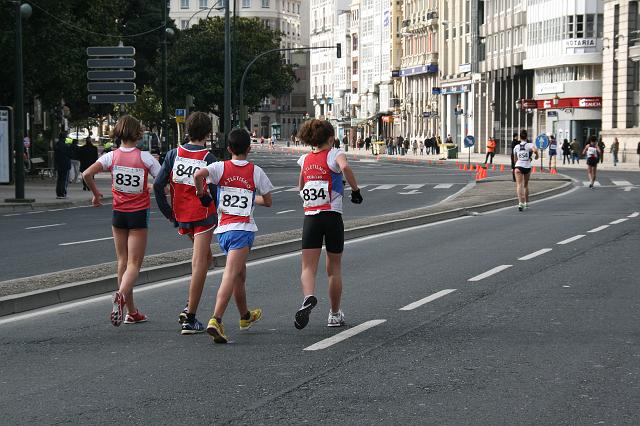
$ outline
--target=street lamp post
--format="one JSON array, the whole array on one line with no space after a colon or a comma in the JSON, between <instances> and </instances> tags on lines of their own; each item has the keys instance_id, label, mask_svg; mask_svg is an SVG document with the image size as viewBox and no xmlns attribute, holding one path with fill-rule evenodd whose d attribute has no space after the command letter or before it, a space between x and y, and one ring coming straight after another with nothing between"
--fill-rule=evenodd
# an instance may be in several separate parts
<instances>
[{"instance_id":1,"label":"street lamp post","mask_svg":"<svg viewBox=\"0 0 640 426\"><path fill-rule=\"evenodd\" d=\"M224 146L223 155L227 158L229 154L227 149L228 145L228 136L231 130L231 66L231 46L230 23L230 4L229 0L224 0L225 17L224 26L224 78Z\"/></svg>"},{"instance_id":2,"label":"street lamp post","mask_svg":"<svg viewBox=\"0 0 640 426\"><path fill-rule=\"evenodd\" d=\"M162 91L163 95L162 102L162 130L163 138L161 149L169 150L168 141L169 143L168 134L168 121L167 117L168 101L167 72L167 41L169 29L167 26L168 0L162 0L163 6L163 25L164 27L162 47ZM172 29L170 33L174 33Z\"/></svg>"},{"instance_id":3,"label":"street lamp post","mask_svg":"<svg viewBox=\"0 0 640 426\"><path fill-rule=\"evenodd\" d=\"M28 19L32 12L32 8L28 3L22 4L21 0L13 1L15 5L16 20L15 25L16 68L15 107L15 177L15 198L7 201L20 202L33 202L33 199L25 199L24 177L24 104L23 81L23 64L22 41L22 19Z\"/></svg>"}]
</instances>

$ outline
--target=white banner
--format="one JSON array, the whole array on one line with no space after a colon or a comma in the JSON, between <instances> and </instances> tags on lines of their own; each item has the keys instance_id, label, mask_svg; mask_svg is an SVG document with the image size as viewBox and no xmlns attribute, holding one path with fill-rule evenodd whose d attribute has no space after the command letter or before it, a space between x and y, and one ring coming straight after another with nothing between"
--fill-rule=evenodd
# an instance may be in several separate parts
<instances>
[{"instance_id":1,"label":"white banner","mask_svg":"<svg viewBox=\"0 0 640 426\"><path fill-rule=\"evenodd\" d=\"M10 183L11 177L10 171L11 151L10 147L11 145L10 121L9 110L4 108L0 110L0 183Z\"/></svg>"}]
</instances>

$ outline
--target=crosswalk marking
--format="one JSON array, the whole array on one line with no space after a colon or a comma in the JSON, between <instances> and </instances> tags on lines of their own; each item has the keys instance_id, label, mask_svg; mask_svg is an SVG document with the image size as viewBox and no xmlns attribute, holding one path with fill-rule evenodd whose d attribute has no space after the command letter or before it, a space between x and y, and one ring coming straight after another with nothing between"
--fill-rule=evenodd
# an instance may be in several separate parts
<instances>
[{"instance_id":1,"label":"crosswalk marking","mask_svg":"<svg viewBox=\"0 0 640 426\"><path fill-rule=\"evenodd\" d=\"M411 185L406 185L404 188L404 190L413 190L422 188L425 184L409 184Z\"/></svg>"},{"instance_id":2,"label":"crosswalk marking","mask_svg":"<svg viewBox=\"0 0 640 426\"><path fill-rule=\"evenodd\" d=\"M612 180L612 183L617 186L630 186L632 185L629 181L623 180Z\"/></svg>"},{"instance_id":3,"label":"crosswalk marking","mask_svg":"<svg viewBox=\"0 0 640 426\"><path fill-rule=\"evenodd\" d=\"M287 192L299 192L299 188L296 186L285 190L283 191Z\"/></svg>"},{"instance_id":4,"label":"crosswalk marking","mask_svg":"<svg viewBox=\"0 0 640 426\"><path fill-rule=\"evenodd\" d=\"M377 190L380 190L391 189L398 185L395 184L382 184L384 185L379 185L370 189L369 188L369 192Z\"/></svg>"},{"instance_id":5,"label":"crosswalk marking","mask_svg":"<svg viewBox=\"0 0 640 426\"><path fill-rule=\"evenodd\" d=\"M435 186L434 189L448 189L452 187L454 185L452 184L439 184Z\"/></svg>"},{"instance_id":6,"label":"crosswalk marking","mask_svg":"<svg viewBox=\"0 0 640 426\"><path fill-rule=\"evenodd\" d=\"M587 187L592 183L589 181L583 181L583 185L586 187ZM600 187L601 185L598 180L594 182L594 187Z\"/></svg>"}]
</instances>

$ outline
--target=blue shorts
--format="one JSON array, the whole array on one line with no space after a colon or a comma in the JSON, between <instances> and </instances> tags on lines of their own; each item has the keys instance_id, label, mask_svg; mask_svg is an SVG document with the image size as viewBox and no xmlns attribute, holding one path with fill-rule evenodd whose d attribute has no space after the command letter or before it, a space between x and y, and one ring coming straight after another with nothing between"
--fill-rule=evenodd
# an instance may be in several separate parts
<instances>
[{"instance_id":1,"label":"blue shorts","mask_svg":"<svg viewBox=\"0 0 640 426\"><path fill-rule=\"evenodd\" d=\"M220 246L226 256L230 250L241 249L247 247L251 248L253 244L255 236L255 232L238 230L231 230L216 235Z\"/></svg>"}]
</instances>

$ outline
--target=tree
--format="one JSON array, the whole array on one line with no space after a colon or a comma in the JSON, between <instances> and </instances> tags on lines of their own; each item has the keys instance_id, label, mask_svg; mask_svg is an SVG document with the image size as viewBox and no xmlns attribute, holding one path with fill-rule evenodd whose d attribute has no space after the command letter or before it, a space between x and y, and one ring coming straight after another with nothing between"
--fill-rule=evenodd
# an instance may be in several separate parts
<instances>
[{"instance_id":1,"label":"tree","mask_svg":"<svg viewBox=\"0 0 640 426\"><path fill-rule=\"evenodd\" d=\"M145 86L137 92L137 102L133 104L127 105L125 109L127 113L133 115L149 128L160 128L162 100L150 86Z\"/></svg>"},{"instance_id":2,"label":"tree","mask_svg":"<svg viewBox=\"0 0 640 426\"><path fill-rule=\"evenodd\" d=\"M171 102L174 106L184 105L186 95L193 95L195 108L222 115L224 100L224 20L217 17L202 20L196 25L180 33L171 49L168 69L170 98ZM244 95L245 105L256 108L262 99L268 96L280 96L291 91L296 78L292 67L284 63L280 54L276 52L259 59L252 67L245 82ZM268 50L280 48L280 34L265 27L259 19L237 18L234 25L235 43L232 47L233 64L232 75L232 86L237 97L241 76L247 64L257 55Z\"/></svg>"}]
</instances>

